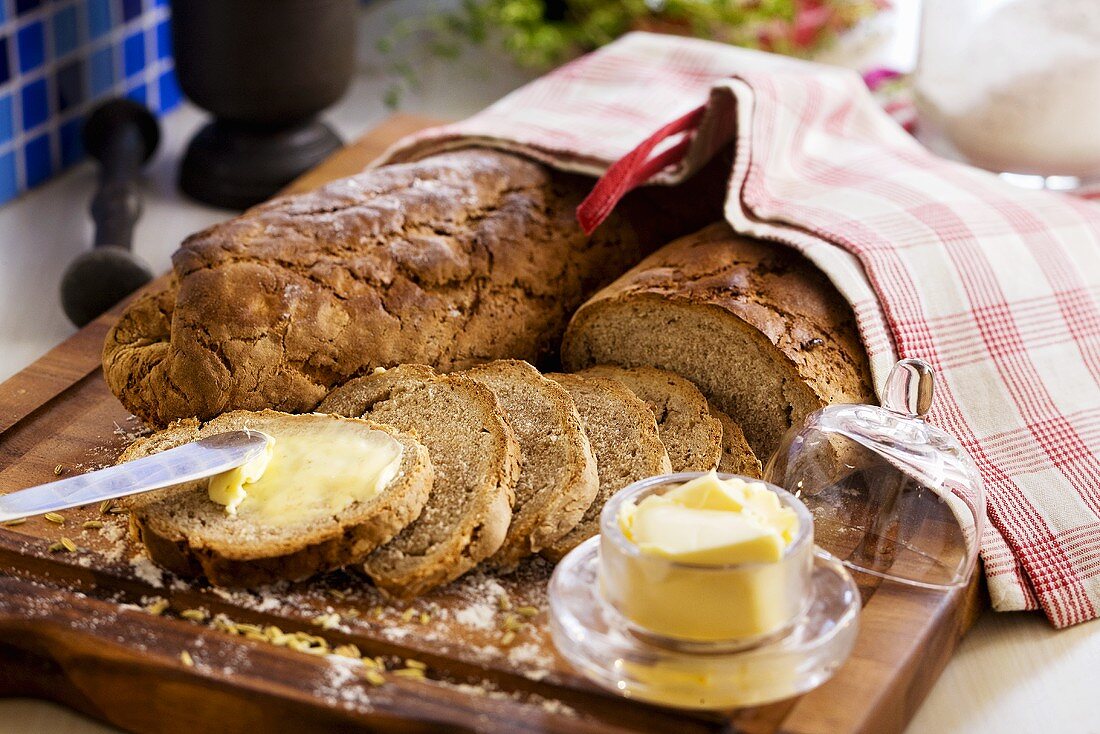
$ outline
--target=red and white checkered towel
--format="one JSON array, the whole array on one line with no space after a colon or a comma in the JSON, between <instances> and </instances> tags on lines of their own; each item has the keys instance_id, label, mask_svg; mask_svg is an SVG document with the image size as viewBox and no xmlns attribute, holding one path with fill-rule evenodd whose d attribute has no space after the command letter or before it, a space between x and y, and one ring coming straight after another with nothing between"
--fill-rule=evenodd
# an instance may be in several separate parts
<instances>
[{"instance_id":1,"label":"red and white checkered towel","mask_svg":"<svg viewBox=\"0 0 1100 734\"><path fill-rule=\"evenodd\" d=\"M524 152L557 167L604 176L577 214L585 227L594 227L628 189L646 182L672 183L684 178L731 138L736 146L725 215L738 232L795 246L827 273L853 306L879 386L897 357L921 357L938 371L937 401L931 419L957 436L978 462L988 493L988 517L982 552L994 608L1001 610L1042 609L1059 628L1098 616L1100 600L1100 205L1061 195L1015 188L990 174L931 156L877 106L856 74L703 41L636 33L539 79L464 122L421 133L399 143L384 160L405 160L473 142Z\"/></svg>"}]
</instances>

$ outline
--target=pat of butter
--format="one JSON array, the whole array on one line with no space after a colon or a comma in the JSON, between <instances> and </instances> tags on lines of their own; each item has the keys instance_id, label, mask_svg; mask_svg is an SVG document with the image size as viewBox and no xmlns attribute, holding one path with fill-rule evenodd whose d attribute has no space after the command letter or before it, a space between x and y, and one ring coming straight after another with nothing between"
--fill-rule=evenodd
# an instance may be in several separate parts
<instances>
[{"instance_id":1,"label":"pat of butter","mask_svg":"<svg viewBox=\"0 0 1100 734\"><path fill-rule=\"evenodd\" d=\"M315 517L330 517L343 511L355 503L368 501L379 495L399 472L403 450L399 441L384 431L349 430L337 422L329 426L311 428L308 433L276 434L265 455L236 469L217 475L209 480L208 493L211 500L225 506L226 512L273 526L291 525Z\"/></svg>"},{"instance_id":2,"label":"pat of butter","mask_svg":"<svg viewBox=\"0 0 1100 734\"><path fill-rule=\"evenodd\" d=\"M615 518L623 536L638 552L624 554L608 538L601 539L601 590L607 600L635 625L657 635L695 641L747 640L768 635L786 626L800 611L812 562L811 543L801 543L795 553L788 552L799 534L799 517L765 485L736 479L721 480L713 472L660 494L649 494L636 504L625 502Z\"/></svg>"},{"instance_id":3,"label":"pat of butter","mask_svg":"<svg viewBox=\"0 0 1100 734\"><path fill-rule=\"evenodd\" d=\"M798 521L794 511L782 505L777 495L761 483L747 483L739 479L721 480L712 472L664 493L645 497L637 506L625 503L619 517L620 527L627 538L637 545L642 552L661 556L677 562L710 565L722 565L744 563L773 563L779 561L797 532Z\"/></svg>"},{"instance_id":4,"label":"pat of butter","mask_svg":"<svg viewBox=\"0 0 1100 734\"><path fill-rule=\"evenodd\" d=\"M235 515L238 507L247 495L243 485L255 483L265 472L273 456L275 442L274 438L270 437L262 454L241 466L211 477L208 482L208 494L211 500L219 504L224 505L228 514Z\"/></svg>"}]
</instances>

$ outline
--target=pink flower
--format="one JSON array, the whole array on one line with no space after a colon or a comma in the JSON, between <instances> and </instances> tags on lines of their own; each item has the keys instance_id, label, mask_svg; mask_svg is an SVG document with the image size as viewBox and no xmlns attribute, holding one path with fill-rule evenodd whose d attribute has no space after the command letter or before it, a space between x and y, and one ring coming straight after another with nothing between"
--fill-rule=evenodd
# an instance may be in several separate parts
<instances>
[{"instance_id":1,"label":"pink flower","mask_svg":"<svg viewBox=\"0 0 1100 734\"><path fill-rule=\"evenodd\" d=\"M878 67L869 70L863 73L863 79L868 88L872 91L876 90L884 84L903 76L900 72L886 67Z\"/></svg>"},{"instance_id":2,"label":"pink flower","mask_svg":"<svg viewBox=\"0 0 1100 734\"><path fill-rule=\"evenodd\" d=\"M791 41L797 48L807 48L815 44L822 32L830 25L834 12L832 8L826 5L820 0L797 0L795 7L795 12L791 35Z\"/></svg>"}]
</instances>

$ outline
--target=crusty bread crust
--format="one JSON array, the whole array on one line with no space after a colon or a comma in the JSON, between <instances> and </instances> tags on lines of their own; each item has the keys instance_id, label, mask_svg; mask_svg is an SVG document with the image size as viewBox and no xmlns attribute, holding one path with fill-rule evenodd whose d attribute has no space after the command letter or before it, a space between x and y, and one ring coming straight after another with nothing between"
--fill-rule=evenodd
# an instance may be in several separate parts
<instances>
[{"instance_id":1,"label":"crusty bread crust","mask_svg":"<svg viewBox=\"0 0 1100 734\"><path fill-rule=\"evenodd\" d=\"M366 429L387 431L402 443L403 452L398 475L378 497L345 510L334 521L274 531L249 524L244 518L229 516L206 496L205 480L127 498L125 504L130 510L131 532L144 544L153 562L180 576L190 578L202 576L218 586L258 586L281 580L300 580L328 570L362 562L375 548L386 543L419 515L429 496L433 474L426 448L409 435L388 426L360 420L317 415L288 415L273 411L249 412L240 411L223 415L203 425L194 420L183 421L132 444L119 459L121 463L225 431L251 428L278 434L279 429L307 430L311 424L347 420Z\"/></svg>"},{"instance_id":2,"label":"crusty bread crust","mask_svg":"<svg viewBox=\"0 0 1100 734\"><path fill-rule=\"evenodd\" d=\"M439 375L424 365L403 365L352 380L332 392L317 408L323 412L359 416L390 423L417 436L427 446L435 472L434 488L421 517L366 560L365 570L379 588L393 597L411 598L457 578L500 549L509 527L519 473L520 450L517 440L492 392L472 379L458 375Z\"/></svg>"},{"instance_id":3,"label":"crusty bread crust","mask_svg":"<svg viewBox=\"0 0 1100 734\"><path fill-rule=\"evenodd\" d=\"M710 471L718 466L722 452L722 424L711 414L707 400L694 384L674 373L650 367L626 368L614 365L598 365L580 372L583 376L603 377L621 382L646 404L654 414L662 441L668 452L673 472Z\"/></svg>"},{"instance_id":4,"label":"crusty bread crust","mask_svg":"<svg viewBox=\"0 0 1100 734\"><path fill-rule=\"evenodd\" d=\"M674 371L698 385L712 405L740 424L757 455L766 458L777 445L786 427L801 422L810 411L835 402L866 402L874 400L869 366L850 307L822 273L793 249L738 236L724 221L677 240L657 251L587 301L573 316L564 338L561 353L563 365L574 372L602 362L634 367L646 365Z\"/></svg>"},{"instance_id":5,"label":"crusty bread crust","mask_svg":"<svg viewBox=\"0 0 1100 734\"><path fill-rule=\"evenodd\" d=\"M654 416L646 405L621 383L605 378L556 373L547 375L566 390L574 400L595 454L600 482L599 491L577 526L555 543L541 551L541 555L555 562L586 539L599 533L599 519L603 506L614 493L633 482L647 477L670 473L671 466L667 452L660 438Z\"/></svg>"},{"instance_id":6,"label":"crusty bread crust","mask_svg":"<svg viewBox=\"0 0 1100 734\"><path fill-rule=\"evenodd\" d=\"M524 558L556 542L578 524L595 497L599 487L596 461L572 397L560 385L542 375L528 363L516 360L497 360L458 373L480 382L494 392L516 434L520 447L520 473L511 523L502 547L485 563L500 571L511 571Z\"/></svg>"}]
</instances>

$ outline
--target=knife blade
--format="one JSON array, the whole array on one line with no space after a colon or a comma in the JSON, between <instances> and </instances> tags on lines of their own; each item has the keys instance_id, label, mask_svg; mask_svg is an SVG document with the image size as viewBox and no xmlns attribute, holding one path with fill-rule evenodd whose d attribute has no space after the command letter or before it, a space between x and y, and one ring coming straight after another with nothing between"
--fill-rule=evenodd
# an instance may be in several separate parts
<instances>
[{"instance_id":1,"label":"knife blade","mask_svg":"<svg viewBox=\"0 0 1100 734\"><path fill-rule=\"evenodd\" d=\"M209 477L240 466L260 456L272 439L262 432L248 429L218 434L126 463L14 492L0 497L0 522L7 521L150 491Z\"/></svg>"}]
</instances>

